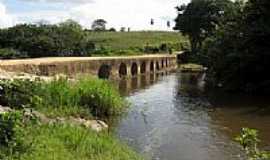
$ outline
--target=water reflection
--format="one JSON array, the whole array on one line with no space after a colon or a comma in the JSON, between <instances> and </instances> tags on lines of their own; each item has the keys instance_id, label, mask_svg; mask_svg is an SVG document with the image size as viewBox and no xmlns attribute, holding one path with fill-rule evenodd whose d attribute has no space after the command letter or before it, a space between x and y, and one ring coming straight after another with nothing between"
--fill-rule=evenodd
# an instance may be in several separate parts
<instances>
[{"instance_id":1,"label":"water reflection","mask_svg":"<svg viewBox=\"0 0 270 160\"><path fill-rule=\"evenodd\" d=\"M126 141L146 157L150 159L173 160L237 160L241 159L239 153L241 153L239 146L232 141L233 137L239 132L241 127L246 126L248 127L259 126L258 129L262 130L262 137L265 142L263 146L269 146L270 138L270 116L256 116L251 112L254 107L253 105L249 106L247 104L237 101L239 103L231 103L232 98L228 98L223 102L216 93L212 96L205 93L203 80L205 75L201 74L177 73L165 76L167 74L159 75L153 74L119 81L118 86L122 93L132 105L126 116L120 117L119 123L116 123L116 131L120 138ZM260 104L254 100L254 104ZM229 97L235 97L230 94Z\"/></svg>"},{"instance_id":2,"label":"water reflection","mask_svg":"<svg viewBox=\"0 0 270 160\"><path fill-rule=\"evenodd\" d=\"M117 86L120 91L121 95L126 96L128 96L141 90L142 90L146 89L150 87L156 83L160 80L161 80L160 78L168 74L169 72L160 73L156 73L144 75L137 76L133 77L123 78L119 80L113 81L113 83Z\"/></svg>"}]
</instances>

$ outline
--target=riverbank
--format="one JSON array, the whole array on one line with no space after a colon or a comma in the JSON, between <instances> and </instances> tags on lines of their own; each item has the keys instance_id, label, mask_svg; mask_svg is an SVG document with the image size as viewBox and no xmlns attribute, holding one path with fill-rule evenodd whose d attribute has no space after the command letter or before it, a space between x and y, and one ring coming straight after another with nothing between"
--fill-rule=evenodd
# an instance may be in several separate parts
<instances>
[{"instance_id":1,"label":"riverbank","mask_svg":"<svg viewBox=\"0 0 270 160\"><path fill-rule=\"evenodd\" d=\"M120 142L110 133L106 131L106 125L101 120L105 117L112 117L121 114L127 106L118 92L109 82L92 78L88 78L82 77L75 80L69 80L63 76L56 78L51 78L47 81L40 79L16 79L18 78L0 80L0 105L5 106L9 106L9 109L1 107L0 118L0 159L21 159L26 160L33 159L37 160L60 159L70 160L77 159L109 160L116 159L141 159L138 155L128 147ZM92 129L94 125L104 127L99 130Z\"/></svg>"}]
</instances>

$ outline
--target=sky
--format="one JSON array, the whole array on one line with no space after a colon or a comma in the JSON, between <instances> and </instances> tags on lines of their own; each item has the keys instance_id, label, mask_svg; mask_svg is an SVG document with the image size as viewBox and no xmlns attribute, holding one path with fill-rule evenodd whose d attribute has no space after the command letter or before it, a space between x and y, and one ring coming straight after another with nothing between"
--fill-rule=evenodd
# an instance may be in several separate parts
<instances>
[{"instance_id":1,"label":"sky","mask_svg":"<svg viewBox=\"0 0 270 160\"><path fill-rule=\"evenodd\" d=\"M52 24L62 22L68 19L72 19L80 23L85 28L91 28L91 25L94 20L99 18L104 19L108 22L107 28L113 27L119 30L120 27L129 27L133 30L171 30L166 26L167 21L171 21L172 26L177 13L174 8L178 5L189 2L189 0L0 0L0 28L10 27L19 23L35 23L41 21L45 21ZM151 18L155 20L155 25L151 26L150 23Z\"/></svg>"}]
</instances>

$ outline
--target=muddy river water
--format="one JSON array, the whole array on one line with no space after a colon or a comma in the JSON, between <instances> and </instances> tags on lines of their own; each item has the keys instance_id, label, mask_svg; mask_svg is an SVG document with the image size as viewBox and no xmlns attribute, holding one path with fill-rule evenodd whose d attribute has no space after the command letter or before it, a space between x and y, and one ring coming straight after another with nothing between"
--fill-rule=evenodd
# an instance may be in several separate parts
<instances>
[{"instance_id":1,"label":"muddy river water","mask_svg":"<svg viewBox=\"0 0 270 160\"><path fill-rule=\"evenodd\" d=\"M185 73L172 73L170 74L142 76L127 80L122 80L118 82L119 89L126 98L130 105L128 112L115 123L115 132L120 138L148 159L157 160L236 160L243 159L243 153L238 144L234 142L234 138L240 131L242 127L257 128L260 132L260 137L262 141L261 147L266 150L270 149L270 98L228 94L214 93L206 93L204 87L203 74Z\"/></svg>"}]
</instances>

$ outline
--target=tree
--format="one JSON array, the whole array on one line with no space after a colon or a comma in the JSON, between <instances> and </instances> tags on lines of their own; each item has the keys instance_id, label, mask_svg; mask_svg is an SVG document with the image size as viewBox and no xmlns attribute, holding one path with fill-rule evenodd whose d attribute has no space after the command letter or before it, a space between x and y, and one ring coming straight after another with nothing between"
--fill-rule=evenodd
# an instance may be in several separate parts
<instances>
[{"instance_id":1,"label":"tree","mask_svg":"<svg viewBox=\"0 0 270 160\"><path fill-rule=\"evenodd\" d=\"M77 22L71 19L69 19L65 21L58 24L58 26L68 28L73 28L71 29L82 31L82 26Z\"/></svg>"},{"instance_id":2,"label":"tree","mask_svg":"<svg viewBox=\"0 0 270 160\"><path fill-rule=\"evenodd\" d=\"M121 27L120 30L120 32L125 32L126 30L126 28L125 27Z\"/></svg>"},{"instance_id":3,"label":"tree","mask_svg":"<svg viewBox=\"0 0 270 160\"><path fill-rule=\"evenodd\" d=\"M103 19L99 19L95 20L92 24L92 28L91 26L92 30L97 31L105 31L106 30L106 26L107 22Z\"/></svg>"},{"instance_id":4,"label":"tree","mask_svg":"<svg viewBox=\"0 0 270 160\"><path fill-rule=\"evenodd\" d=\"M224 20L216 31L213 36L208 37L206 41L204 42L203 51L207 58L206 64L209 69L208 74L208 80L210 79L214 85L221 84L225 90L246 92L260 94L266 94L270 92L270 78L264 73L267 73L270 66L270 56L269 52L270 48L270 23L269 19L270 13L270 1L266 0L250 0L246 2L240 0L235 2L231 12L235 14L230 17L224 17Z\"/></svg>"},{"instance_id":5,"label":"tree","mask_svg":"<svg viewBox=\"0 0 270 160\"><path fill-rule=\"evenodd\" d=\"M117 32L117 30L116 29L112 27L113 28L111 28L107 31L112 32Z\"/></svg>"},{"instance_id":6,"label":"tree","mask_svg":"<svg viewBox=\"0 0 270 160\"><path fill-rule=\"evenodd\" d=\"M31 57L57 56L87 56L95 50L95 45L90 41L89 41L86 33L78 23L72 20L68 20L56 25L44 24L40 25L30 24L17 25L9 28L0 30L0 48L3 48L2 52L4 51L8 51L6 55L1 54L0 57L4 58L26 57L26 56Z\"/></svg>"},{"instance_id":7,"label":"tree","mask_svg":"<svg viewBox=\"0 0 270 160\"><path fill-rule=\"evenodd\" d=\"M227 4L233 3L229 0L193 0L186 6L187 5L182 5L176 8L178 12L178 16L175 20L176 24L174 28L174 30L178 30L184 34L184 35L188 35L191 46L191 49L192 53L198 53L201 48L203 41L208 37L213 34L219 23L219 20L223 15L225 11Z\"/></svg>"}]
</instances>

